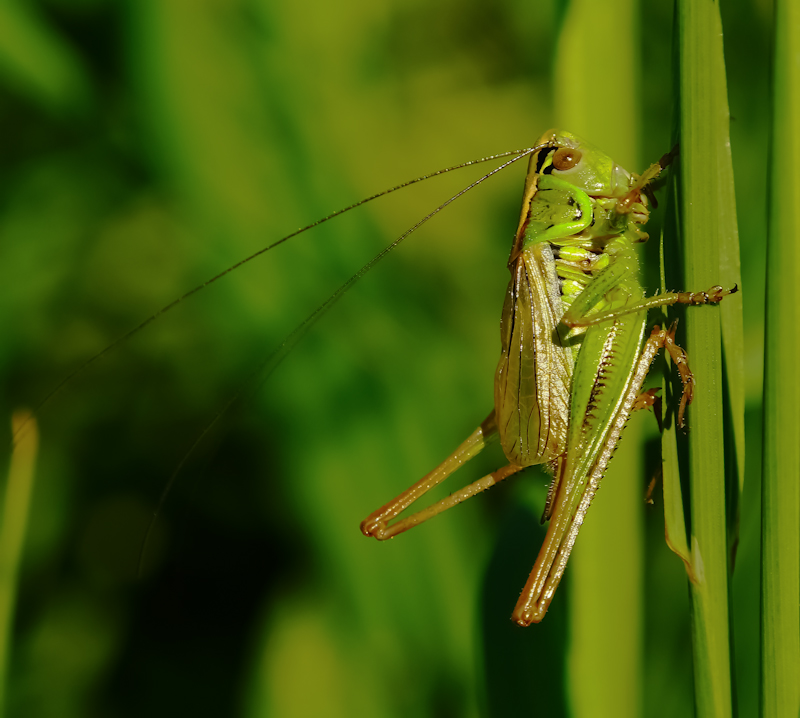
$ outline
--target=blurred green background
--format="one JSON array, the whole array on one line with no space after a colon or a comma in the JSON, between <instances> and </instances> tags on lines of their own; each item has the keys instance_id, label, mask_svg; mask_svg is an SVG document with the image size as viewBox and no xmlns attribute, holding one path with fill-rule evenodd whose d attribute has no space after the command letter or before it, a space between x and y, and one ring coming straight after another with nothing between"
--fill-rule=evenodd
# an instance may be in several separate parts
<instances>
[{"instance_id":1,"label":"blurred green background","mask_svg":"<svg viewBox=\"0 0 800 718\"><path fill-rule=\"evenodd\" d=\"M521 162L443 212L354 287L264 384L246 381L273 348L344 280L404 230L482 172L475 167L399 192L295 239L201 292L92 366L41 411L42 447L19 586L6 705L8 716L447 716L568 715L578 687L570 681L569 572L543 624L522 631L507 619L544 536L538 520L547 483L536 469L397 539L381 545L360 535L358 522L441 461L489 412L499 344L499 319L524 170ZM19 406L34 406L83 362L176 297L286 233L374 192L441 167L533 143L554 121L552 74L563 3L389 0L292 3L260 0L1 0L0 9L0 302L3 417ZM745 299L748 436L748 469L733 598L741 715L754 715L757 695L759 419L762 365L769 3L740 1L723 4ZM687 589L682 564L665 547L659 496L646 508L644 686L639 686L645 716L690 716L693 702ZM672 5L641 3L640 151L619 161L638 171L670 149ZM220 419L187 464L159 514L137 579L142 540L163 487L196 438L237 390L246 384L240 400ZM502 464L499 448L476 461L468 481ZM598 61L598 81L609 83L609 115L619 88ZM650 450L642 492L659 461Z\"/></svg>"}]
</instances>

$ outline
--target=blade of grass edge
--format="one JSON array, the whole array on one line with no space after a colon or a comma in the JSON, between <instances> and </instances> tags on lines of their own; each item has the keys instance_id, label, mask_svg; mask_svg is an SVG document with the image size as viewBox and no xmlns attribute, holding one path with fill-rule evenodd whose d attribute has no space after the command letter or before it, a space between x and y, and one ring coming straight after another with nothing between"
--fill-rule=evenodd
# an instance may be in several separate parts
<instances>
[{"instance_id":1,"label":"blade of grass edge","mask_svg":"<svg viewBox=\"0 0 800 718\"><path fill-rule=\"evenodd\" d=\"M698 398L690 411L691 440L688 447L691 506L691 556L696 582L691 583L695 697L697 716L732 717L734 709L734 687L731 666L732 653L728 598L729 561L724 438L722 364L722 327L720 306L704 306L687 312L686 329L687 349L698 389ZM682 236L686 290L699 291L734 279L720 274L724 268L731 272L736 263L731 259L726 268L721 267L722 254L738 257L726 79L719 8L715 2L701 3L682 0L678 3L681 168L680 173ZM726 356L727 364L736 361L734 356Z\"/></svg>"},{"instance_id":2,"label":"blade of grass edge","mask_svg":"<svg viewBox=\"0 0 800 718\"><path fill-rule=\"evenodd\" d=\"M774 21L772 134L770 151L765 338L764 422L763 427L761 613L761 660L760 693L761 717L772 718L800 715L800 570L800 444L797 439L800 428L800 383L793 379L800 343L795 328L800 326L800 220L796 211L800 204L800 180L796 172L800 159L800 141L796 132L800 123L800 3L795 0L776 0Z\"/></svg>"}]
</instances>

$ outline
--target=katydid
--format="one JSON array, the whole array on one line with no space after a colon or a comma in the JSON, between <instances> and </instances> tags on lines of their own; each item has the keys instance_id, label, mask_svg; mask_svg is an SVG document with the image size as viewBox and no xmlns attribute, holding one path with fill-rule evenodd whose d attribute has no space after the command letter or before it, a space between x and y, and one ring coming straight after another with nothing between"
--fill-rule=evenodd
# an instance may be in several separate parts
<instances>
[{"instance_id":1,"label":"katydid","mask_svg":"<svg viewBox=\"0 0 800 718\"><path fill-rule=\"evenodd\" d=\"M542 620L558 586L580 528L626 422L635 406L651 363L660 348L665 348L678 368L684 387L678 422L692 397L693 381L683 350L674 343L674 331L655 327L642 348L648 309L662 305L714 303L733 291L717 286L703 293L666 293L647 299L640 283L634 244L648 239L642 228L647 221L649 185L667 161L653 165L640 177L630 175L605 154L569 132L551 131L543 135L532 152L524 189L521 215L508 264L512 276L503 307L501 325L501 356L495 375L495 408L470 437L436 469L362 522L362 533L383 540L399 534L531 465L544 464L553 474L543 518L550 521L545 540L511 618L522 626ZM394 518L492 442L499 440L509 464L427 508L390 524Z\"/></svg>"},{"instance_id":2,"label":"katydid","mask_svg":"<svg viewBox=\"0 0 800 718\"><path fill-rule=\"evenodd\" d=\"M495 379L495 408L473 434L435 470L362 522L361 531L382 540L399 534L531 465L544 465L554 474L542 520L550 519L548 533L512 618L523 625L542 620L562 575L579 529L631 411L647 397L638 397L650 364L659 348L665 348L676 363L685 387L678 420L691 398L693 382L684 353L673 341L673 331L656 327L642 349L647 310L661 305L715 303L733 291L715 287L703 293L666 293L645 300L633 245L648 238L641 230L648 218L649 183L659 174L666 160L649 168L641 177L632 176L603 153L569 132L549 131L534 146L464 163L407 182L351 205L286 236L227 269L173 301L94 356L66 378L41 402L35 414L78 374L189 297L248 262L297 235L376 198L427 178L477 163L505 157L504 163L460 191L407 230L344 283L281 343L265 361L259 376L270 374L312 326L369 270L419 227L464 194L522 157L530 156L519 223L508 264L512 276L503 308L501 327L502 352ZM496 439L500 441L509 464L430 507L394 523L389 522ZM156 508L157 514L188 454L168 481ZM194 447L249 383L225 405L201 434Z\"/></svg>"}]
</instances>

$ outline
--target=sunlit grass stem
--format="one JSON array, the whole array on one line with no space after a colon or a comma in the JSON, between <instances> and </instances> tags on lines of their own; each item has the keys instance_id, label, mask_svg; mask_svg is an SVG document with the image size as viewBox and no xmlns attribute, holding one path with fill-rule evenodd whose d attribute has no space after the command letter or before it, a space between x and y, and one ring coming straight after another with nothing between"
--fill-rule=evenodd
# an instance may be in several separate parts
<instances>
[{"instance_id":1,"label":"sunlit grass stem","mask_svg":"<svg viewBox=\"0 0 800 718\"><path fill-rule=\"evenodd\" d=\"M686 347L698 390L688 416L690 429L688 452L691 517L690 550L695 581L691 583L695 698L697 716L723 718L734 714L728 594L729 553L728 532L735 518L726 515L726 490L739 491L740 479L726 483L726 469L742 468L726 464L723 405L727 379L733 426L743 426L743 402L740 385L730 388L731 376L741 376L741 295L733 295L719 306L699 307L686 312ZM683 241L683 271L686 290L705 290L717 284L732 286L738 280L738 240L729 135L729 116L719 8L716 4L682 1L678 3L680 187L680 230ZM731 344L739 353L725 352L726 373L723 377L723 343L730 350L731 335L739 337Z\"/></svg>"},{"instance_id":2,"label":"sunlit grass stem","mask_svg":"<svg viewBox=\"0 0 800 718\"><path fill-rule=\"evenodd\" d=\"M795 328L800 326L800 220L796 211L800 204L800 180L797 173L800 151L797 129L800 125L800 4L795 0L776 0L775 7L773 78L773 109L769 185L763 446L761 553L761 715L765 718L786 718L800 715L800 554L800 445L800 383L794 379L800 344Z\"/></svg>"},{"instance_id":3,"label":"sunlit grass stem","mask_svg":"<svg viewBox=\"0 0 800 718\"><path fill-rule=\"evenodd\" d=\"M14 434L23 423L27 424L26 429L20 435L12 455L5 491L0 532L0 716L4 715L6 705L11 637L17 593L19 569L28 520L29 508L33 485L35 464L38 447L38 432L35 420L29 418L28 412L18 411L12 416L12 430Z\"/></svg>"}]
</instances>

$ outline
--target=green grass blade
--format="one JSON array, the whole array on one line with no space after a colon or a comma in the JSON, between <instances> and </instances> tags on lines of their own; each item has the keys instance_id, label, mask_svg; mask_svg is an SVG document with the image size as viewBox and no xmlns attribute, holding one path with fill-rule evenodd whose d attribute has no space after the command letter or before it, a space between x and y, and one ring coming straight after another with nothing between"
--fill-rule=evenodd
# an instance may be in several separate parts
<instances>
[{"instance_id":1,"label":"green grass blade","mask_svg":"<svg viewBox=\"0 0 800 718\"><path fill-rule=\"evenodd\" d=\"M570 607L569 692L573 716L613 715L623 718L641 715L642 694L644 597L643 590L644 518L644 477L641 458L642 421L651 419L645 415L630 422L577 541L569 566ZM609 5L583 0L570 3L558 45L554 82L557 125L581 135L611 155L619 164L636 173L642 169L637 153L639 109L638 6L631 0L617 0ZM608 87L585 69L598 57L606 58L606 69L622 91L615 96L615 112L597 111L607 104ZM608 37L614 37L614 55L608 59Z\"/></svg>"},{"instance_id":2,"label":"green grass blade","mask_svg":"<svg viewBox=\"0 0 800 718\"><path fill-rule=\"evenodd\" d=\"M681 558L691 581L695 581L685 516L683 491L680 474L678 448L678 430L676 424L675 409L678 405L681 397L674 390L676 383L676 371L668 355L664 361L664 376L662 380L662 429L661 443L665 530L666 543L672 551ZM666 233L674 237L678 235L677 220L678 213L676 209L677 198L675 178L672 174L670 185L668 226L662 233L660 245L660 287L662 292L667 292L664 238ZM670 322L668 308L662 309L663 323L667 326Z\"/></svg>"},{"instance_id":3,"label":"green grass blade","mask_svg":"<svg viewBox=\"0 0 800 718\"><path fill-rule=\"evenodd\" d=\"M741 299L734 296L724 328L720 306L700 307L687 312L687 349L697 384L697 398L688 416L691 432L688 455L691 508L691 539L692 561L696 582L691 584L692 593L695 700L699 717L733 715L733 695L728 596L729 550L727 505L737 505L735 498L726 503L726 455L723 426L723 332L727 349L741 348ZM738 247L729 136L729 117L721 22L717 3L678 3L680 115L680 211L684 256L684 277L687 289L698 292L719 283L726 285L736 282ZM729 404L736 418L731 421L733 427L742 424L743 399L729 392ZM739 375L740 355L725 353L728 380ZM737 494L739 482L733 482L728 497ZM738 472L743 462L734 459Z\"/></svg>"},{"instance_id":4,"label":"green grass blade","mask_svg":"<svg viewBox=\"0 0 800 718\"><path fill-rule=\"evenodd\" d=\"M23 431L13 452L3 501L2 522L0 529L0 716L5 715L11 636L18 581L19 568L26 530L33 484L35 463L38 444L38 434L35 421L31 419ZM28 413L20 413L14 415L12 423L14 434L28 418Z\"/></svg>"},{"instance_id":5,"label":"green grass blade","mask_svg":"<svg viewBox=\"0 0 800 718\"><path fill-rule=\"evenodd\" d=\"M800 482L800 445L797 440L799 427L800 385L793 377L800 345L795 328L800 325L800 220L797 213L800 202L800 181L797 174L800 152L797 129L800 124L800 4L795 0L777 0L775 7L775 32L773 72L773 110L769 188L769 230L768 234L762 500L761 651L761 715L768 718L800 715L800 610Z\"/></svg>"}]
</instances>

